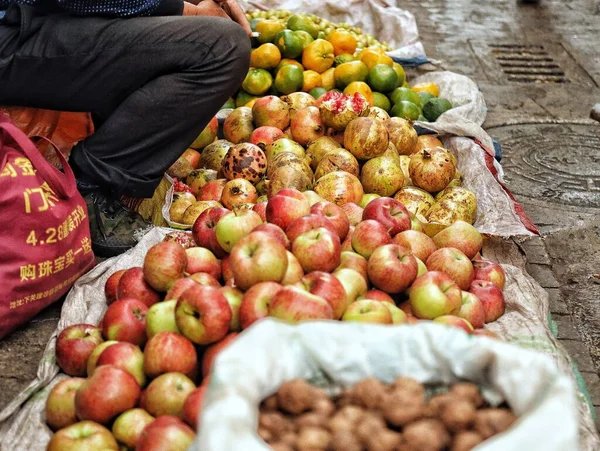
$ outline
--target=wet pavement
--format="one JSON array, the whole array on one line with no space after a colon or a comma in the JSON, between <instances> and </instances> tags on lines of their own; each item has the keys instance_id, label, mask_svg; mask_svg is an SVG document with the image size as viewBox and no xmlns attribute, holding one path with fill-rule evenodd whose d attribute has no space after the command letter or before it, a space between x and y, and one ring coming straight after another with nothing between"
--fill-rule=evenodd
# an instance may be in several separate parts
<instances>
[{"instance_id":1,"label":"wet pavement","mask_svg":"<svg viewBox=\"0 0 600 451\"><path fill-rule=\"evenodd\" d=\"M527 271L549 292L552 315L558 326L558 336L576 361L587 383L594 405L600 406L600 262L600 167L600 124L590 118L590 111L600 100L600 49L600 0L541 0L539 5L521 5L514 1L474 2L466 0L397 0L398 6L414 13L427 54L447 69L470 76L477 82L485 96L489 111L484 127L503 145L505 182L542 232L543 237L517 242L528 259ZM35 376L38 361L60 315L60 302L41 314L34 322L0 342L0 409ZM526 62L527 70L519 70L519 61Z\"/></svg>"}]
</instances>

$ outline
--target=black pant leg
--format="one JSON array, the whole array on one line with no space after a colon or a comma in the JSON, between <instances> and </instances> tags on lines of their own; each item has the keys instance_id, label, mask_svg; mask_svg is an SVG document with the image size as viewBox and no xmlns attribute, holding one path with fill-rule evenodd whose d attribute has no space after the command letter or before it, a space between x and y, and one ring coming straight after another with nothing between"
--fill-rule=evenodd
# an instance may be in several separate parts
<instances>
[{"instance_id":1,"label":"black pant leg","mask_svg":"<svg viewBox=\"0 0 600 451\"><path fill-rule=\"evenodd\" d=\"M229 20L209 17L163 17L122 19L80 18L64 15L39 16L32 8L22 7L22 14L30 15L26 29L21 31L21 40L11 53L0 55L6 63L0 66L0 104L26 106L71 111L91 111L102 123L94 134L76 147L71 157L75 167L87 181L111 189L115 194L139 197L150 197L165 171L184 151L202 130L226 100L238 88L249 67L250 42L241 27ZM10 25L0 24L0 41L14 35Z\"/></svg>"}]
</instances>

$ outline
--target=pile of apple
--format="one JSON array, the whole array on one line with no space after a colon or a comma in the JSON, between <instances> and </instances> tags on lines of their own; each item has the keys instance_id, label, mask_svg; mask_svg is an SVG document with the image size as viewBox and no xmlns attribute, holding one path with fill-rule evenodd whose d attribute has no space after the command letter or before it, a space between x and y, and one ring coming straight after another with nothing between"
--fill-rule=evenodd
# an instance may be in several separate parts
<instances>
[{"instance_id":1,"label":"pile of apple","mask_svg":"<svg viewBox=\"0 0 600 451\"><path fill-rule=\"evenodd\" d=\"M216 354L236 337L237 333L268 316L292 323L309 320L337 320L396 325L428 320L461 328L468 333L494 335L482 329L485 323L494 321L504 313L504 274L500 266L480 258L482 237L474 227L460 220L432 237L411 228L411 217L404 205L393 198L377 198L368 203L357 226L352 226L342 208L326 200L310 204L307 194L285 188L272 197L261 212L245 207L232 212L219 206L203 211L192 230L193 242L165 240L149 248L142 266L117 271L106 280L105 293L108 307L98 327L86 324L70 326L59 334L56 345L57 365L71 377L54 386L46 405L46 421L55 433L48 449L77 449L85 443L88 449L118 449L117 445L139 450L185 449L193 439L206 381Z\"/></svg>"}]
</instances>

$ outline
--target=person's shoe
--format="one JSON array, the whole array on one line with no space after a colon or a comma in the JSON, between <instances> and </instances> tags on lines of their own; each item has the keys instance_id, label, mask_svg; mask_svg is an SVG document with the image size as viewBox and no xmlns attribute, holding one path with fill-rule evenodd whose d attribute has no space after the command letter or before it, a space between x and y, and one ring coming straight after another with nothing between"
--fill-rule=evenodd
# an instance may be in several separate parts
<instances>
[{"instance_id":1,"label":"person's shoe","mask_svg":"<svg viewBox=\"0 0 600 451\"><path fill-rule=\"evenodd\" d=\"M95 254L100 257L111 257L125 252L138 244L135 235L152 226L137 213L127 208L115 198L99 190L81 193L87 204L92 244L92 248Z\"/></svg>"}]
</instances>

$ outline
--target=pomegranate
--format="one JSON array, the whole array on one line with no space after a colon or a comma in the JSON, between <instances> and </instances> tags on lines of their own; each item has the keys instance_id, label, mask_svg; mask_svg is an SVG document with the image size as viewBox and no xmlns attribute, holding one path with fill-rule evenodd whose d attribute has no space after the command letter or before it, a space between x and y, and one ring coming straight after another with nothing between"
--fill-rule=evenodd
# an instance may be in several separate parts
<instances>
[{"instance_id":1,"label":"pomegranate","mask_svg":"<svg viewBox=\"0 0 600 451\"><path fill-rule=\"evenodd\" d=\"M413 185L412 181L410 178L409 168L410 162L410 157L406 155L403 155L399 156L400 165L403 172L404 178L404 186L409 186Z\"/></svg>"},{"instance_id":2,"label":"pomegranate","mask_svg":"<svg viewBox=\"0 0 600 451\"><path fill-rule=\"evenodd\" d=\"M317 166L323 157L328 153L333 150L341 148L340 144L330 137L324 136L314 141L308 146L306 150L306 154L310 160L310 164L312 171L316 170Z\"/></svg>"},{"instance_id":3,"label":"pomegranate","mask_svg":"<svg viewBox=\"0 0 600 451\"><path fill-rule=\"evenodd\" d=\"M377 107L371 107L369 112L368 117L370 117L384 123L390 120L390 116L389 115L386 111L381 108Z\"/></svg>"},{"instance_id":4,"label":"pomegranate","mask_svg":"<svg viewBox=\"0 0 600 451\"><path fill-rule=\"evenodd\" d=\"M294 120L295 117L298 111L310 106L314 106L316 101L310 94L303 92L295 92L280 98L289 105L289 114L290 120Z\"/></svg>"},{"instance_id":5,"label":"pomegranate","mask_svg":"<svg viewBox=\"0 0 600 451\"><path fill-rule=\"evenodd\" d=\"M284 130L283 129L283 133L285 138L292 139L292 137L291 128L289 127Z\"/></svg>"},{"instance_id":6,"label":"pomegranate","mask_svg":"<svg viewBox=\"0 0 600 451\"><path fill-rule=\"evenodd\" d=\"M249 140L254 129L253 120L252 109L248 107L238 107L228 116L223 125L223 132L225 138L235 144L248 141Z\"/></svg>"},{"instance_id":7,"label":"pomegranate","mask_svg":"<svg viewBox=\"0 0 600 451\"><path fill-rule=\"evenodd\" d=\"M197 169L199 166L200 157L200 153L194 149L188 148L182 155L182 157L188 161L191 165L193 169Z\"/></svg>"},{"instance_id":8,"label":"pomegranate","mask_svg":"<svg viewBox=\"0 0 600 451\"><path fill-rule=\"evenodd\" d=\"M281 130L285 130L288 126L290 121L290 116L289 114L290 106L285 102L276 96L267 96L259 99L255 102L252 108L252 113L256 127L268 126L275 127Z\"/></svg>"},{"instance_id":9,"label":"pomegranate","mask_svg":"<svg viewBox=\"0 0 600 451\"><path fill-rule=\"evenodd\" d=\"M187 208L183 215L182 224L193 225L196 220L202 212L210 208L218 206L222 206L219 202L211 200L207 201L198 201L193 204Z\"/></svg>"},{"instance_id":10,"label":"pomegranate","mask_svg":"<svg viewBox=\"0 0 600 451\"><path fill-rule=\"evenodd\" d=\"M270 126L261 126L254 130L250 138L250 143L258 146L263 150L265 150L267 146L272 144L275 141L279 139L284 137L284 133L278 128Z\"/></svg>"},{"instance_id":11,"label":"pomegranate","mask_svg":"<svg viewBox=\"0 0 600 451\"><path fill-rule=\"evenodd\" d=\"M298 143L302 145L307 145L312 141L313 141L325 135L325 129L318 108L313 106L309 106L296 112L295 118L291 122L291 128L293 139Z\"/></svg>"},{"instance_id":12,"label":"pomegranate","mask_svg":"<svg viewBox=\"0 0 600 451\"><path fill-rule=\"evenodd\" d=\"M194 169L190 162L182 156L181 156L167 169L166 173L173 178L184 179L191 173Z\"/></svg>"},{"instance_id":13,"label":"pomegranate","mask_svg":"<svg viewBox=\"0 0 600 451\"><path fill-rule=\"evenodd\" d=\"M430 208L434 205L435 199L427 192L417 187L411 186L400 188L394 197L394 198L404 204L407 209L413 214L418 214L425 215Z\"/></svg>"},{"instance_id":14,"label":"pomegranate","mask_svg":"<svg viewBox=\"0 0 600 451\"><path fill-rule=\"evenodd\" d=\"M305 158L299 156L291 152L283 152L276 155L270 162L268 166L267 175L269 179L273 178L272 174L278 169L284 167L291 167L304 173L307 177L311 179L313 178L313 174Z\"/></svg>"},{"instance_id":15,"label":"pomegranate","mask_svg":"<svg viewBox=\"0 0 600 451\"><path fill-rule=\"evenodd\" d=\"M183 278L187 263L187 257L185 251L182 246L174 242L161 242L151 247L147 252L144 260L143 269L144 278L149 285L156 290L162 292L166 292L177 279Z\"/></svg>"},{"instance_id":16,"label":"pomegranate","mask_svg":"<svg viewBox=\"0 0 600 451\"><path fill-rule=\"evenodd\" d=\"M216 117L213 117L204 129L200 134L189 147L196 150L201 150L213 142L217 138L218 126L218 121Z\"/></svg>"},{"instance_id":17,"label":"pomegranate","mask_svg":"<svg viewBox=\"0 0 600 451\"><path fill-rule=\"evenodd\" d=\"M209 182L201 188L196 197L196 200L201 201L206 201L211 200L219 202L221 199L224 187L227 182L227 179L218 179Z\"/></svg>"},{"instance_id":18,"label":"pomegranate","mask_svg":"<svg viewBox=\"0 0 600 451\"><path fill-rule=\"evenodd\" d=\"M456 167L449 151L440 147L435 148L424 149L411 156L411 161L409 167L410 176L415 186L419 187L429 192L438 192L445 188L455 175Z\"/></svg>"},{"instance_id":19,"label":"pomegranate","mask_svg":"<svg viewBox=\"0 0 600 451\"><path fill-rule=\"evenodd\" d=\"M268 162L271 163L276 156L280 153L287 152L291 152L297 155L302 158L304 158L305 154L304 148L299 144L291 139L286 138L282 138L277 140L271 144L267 146L265 153Z\"/></svg>"},{"instance_id":20,"label":"pomegranate","mask_svg":"<svg viewBox=\"0 0 600 451\"><path fill-rule=\"evenodd\" d=\"M349 151L339 148L341 149L336 149L328 153L322 158L315 171L315 177L317 180L326 174L337 171L344 171L358 177L359 175L359 164L355 157Z\"/></svg>"},{"instance_id":21,"label":"pomegranate","mask_svg":"<svg viewBox=\"0 0 600 451\"><path fill-rule=\"evenodd\" d=\"M404 178L400 164L391 157L387 156L382 156L371 159L364 164L361 171L360 180L366 193L374 193L386 197L392 196L404 185Z\"/></svg>"},{"instance_id":22,"label":"pomegranate","mask_svg":"<svg viewBox=\"0 0 600 451\"><path fill-rule=\"evenodd\" d=\"M410 155L415 152L418 138L418 134L411 124L411 123L404 119L397 117L392 117L386 124L390 140L394 145L399 155Z\"/></svg>"},{"instance_id":23,"label":"pomegranate","mask_svg":"<svg viewBox=\"0 0 600 451\"><path fill-rule=\"evenodd\" d=\"M387 128L384 124L377 120L366 117L360 117L350 122L344 133L344 147L352 153L358 160L367 160L379 156L385 152L388 146L389 140Z\"/></svg>"},{"instance_id":24,"label":"pomegranate","mask_svg":"<svg viewBox=\"0 0 600 451\"><path fill-rule=\"evenodd\" d=\"M234 146L234 144L227 140L223 139L222 140L218 140L208 145L201 153L199 163L199 167L219 171L222 165L223 160L230 148Z\"/></svg>"},{"instance_id":25,"label":"pomegranate","mask_svg":"<svg viewBox=\"0 0 600 451\"><path fill-rule=\"evenodd\" d=\"M308 190L312 190L312 177L310 177L303 171L288 165L289 166L284 166L274 169L270 176L268 187L268 197L270 198L283 189L292 188L302 192Z\"/></svg>"},{"instance_id":26,"label":"pomegranate","mask_svg":"<svg viewBox=\"0 0 600 451\"><path fill-rule=\"evenodd\" d=\"M462 187L448 187L436 195L436 208L431 208L432 211L427 212L427 218L434 221L438 211L442 211L446 208L446 205L453 205L459 214L458 218L463 220L472 224L475 220L477 212L477 200L475 194L471 191ZM434 219L430 219L431 214Z\"/></svg>"},{"instance_id":27,"label":"pomegranate","mask_svg":"<svg viewBox=\"0 0 600 451\"><path fill-rule=\"evenodd\" d=\"M234 208L244 204L254 204L258 197L257 191L256 190L252 183L244 179L238 178L230 181L225 184L221 200L223 206L231 210Z\"/></svg>"},{"instance_id":28,"label":"pomegranate","mask_svg":"<svg viewBox=\"0 0 600 451\"><path fill-rule=\"evenodd\" d=\"M193 194L186 192L182 192L180 193L173 193L173 199L171 205L169 209L169 216L172 221L179 223L182 221L185 210L191 205L195 202L195 198Z\"/></svg>"},{"instance_id":29,"label":"pomegranate","mask_svg":"<svg viewBox=\"0 0 600 451\"><path fill-rule=\"evenodd\" d=\"M359 203L364 193L360 180L355 176L349 173L341 171L337 171L328 174L318 179L314 186L314 191L325 200L341 206L349 202Z\"/></svg>"},{"instance_id":30,"label":"pomegranate","mask_svg":"<svg viewBox=\"0 0 600 451\"><path fill-rule=\"evenodd\" d=\"M231 148L224 159L222 168L224 177L230 180L237 178L243 178L255 184L262 179L266 172L267 166L267 161L264 152L256 145L248 143L242 143Z\"/></svg>"},{"instance_id":31,"label":"pomegranate","mask_svg":"<svg viewBox=\"0 0 600 451\"><path fill-rule=\"evenodd\" d=\"M197 246L193 238L192 233L184 231L175 231L166 234L163 241L172 241L177 243L181 245L185 249Z\"/></svg>"},{"instance_id":32,"label":"pomegranate","mask_svg":"<svg viewBox=\"0 0 600 451\"><path fill-rule=\"evenodd\" d=\"M326 126L338 131L344 131L349 123L358 117L367 115L369 110L369 104L365 98L359 92L352 95L346 95L335 91L331 91L320 97L317 103L323 122Z\"/></svg>"},{"instance_id":33,"label":"pomegranate","mask_svg":"<svg viewBox=\"0 0 600 451\"><path fill-rule=\"evenodd\" d=\"M263 178L262 180L255 185L256 191L257 189L257 194L260 196L266 195L267 189L266 191L266 186L268 182L268 180L267 178Z\"/></svg>"},{"instance_id":34,"label":"pomegranate","mask_svg":"<svg viewBox=\"0 0 600 451\"><path fill-rule=\"evenodd\" d=\"M423 149L428 148L438 147L442 147L442 143L436 136L432 135L422 135L418 137L417 142L415 149L415 153Z\"/></svg>"},{"instance_id":35,"label":"pomegranate","mask_svg":"<svg viewBox=\"0 0 600 451\"><path fill-rule=\"evenodd\" d=\"M327 131L327 136L331 138L341 146L345 145L344 144L344 132L340 131L337 131L333 129L329 128Z\"/></svg>"}]
</instances>

